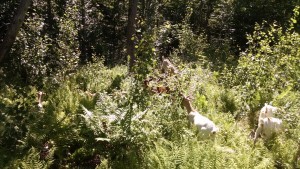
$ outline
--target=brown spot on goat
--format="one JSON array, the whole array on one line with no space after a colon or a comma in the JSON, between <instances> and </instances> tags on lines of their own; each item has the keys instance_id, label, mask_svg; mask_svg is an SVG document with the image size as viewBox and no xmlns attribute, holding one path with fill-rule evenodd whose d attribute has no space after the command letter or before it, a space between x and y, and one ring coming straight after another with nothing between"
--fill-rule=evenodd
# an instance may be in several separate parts
<instances>
[{"instance_id":1,"label":"brown spot on goat","mask_svg":"<svg viewBox=\"0 0 300 169\"><path fill-rule=\"evenodd\" d=\"M158 91L156 92L160 94L163 93L169 93L170 92L170 88L167 86L159 86L155 89Z\"/></svg>"},{"instance_id":2,"label":"brown spot on goat","mask_svg":"<svg viewBox=\"0 0 300 169\"><path fill-rule=\"evenodd\" d=\"M162 79L160 76L158 79L154 79L154 78L150 76L149 78L144 80L143 82L144 86L144 88L149 90L150 92L154 94L155 93L159 94L164 93L168 93L170 92L170 88L167 86L151 86L150 83L152 80L155 84L156 83L162 80Z\"/></svg>"}]
</instances>

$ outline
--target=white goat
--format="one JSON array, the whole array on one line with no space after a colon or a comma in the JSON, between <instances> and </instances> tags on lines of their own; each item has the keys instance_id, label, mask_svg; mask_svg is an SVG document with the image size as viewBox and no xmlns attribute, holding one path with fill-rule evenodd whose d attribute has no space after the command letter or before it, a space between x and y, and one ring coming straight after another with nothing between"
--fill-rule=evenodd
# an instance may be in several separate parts
<instances>
[{"instance_id":1,"label":"white goat","mask_svg":"<svg viewBox=\"0 0 300 169\"><path fill-rule=\"evenodd\" d=\"M254 138L254 144L255 144L259 135L261 135L266 139L270 138L274 133L278 133L281 129L282 124L282 120L277 118L272 117L268 117L266 118L260 118L259 121L258 128L256 130Z\"/></svg>"},{"instance_id":2,"label":"white goat","mask_svg":"<svg viewBox=\"0 0 300 169\"><path fill-rule=\"evenodd\" d=\"M270 138L273 134L278 132L281 130L282 120L277 118L274 118L274 114L277 112L278 108L267 104L266 102L265 105L260 111L260 113L258 123L258 127L256 130L254 138L254 144L255 144L259 136L260 135L261 135L266 139Z\"/></svg>"},{"instance_id":3,"label":"white goat","mask_svg":"<svg viewBox=\"0 0 300 169\"><path fill-rule=\"evenodd\" d=\"M178 72L178 71L175 67L169 60L170 59L164 59L162 63L162 70L164 73L177 74Z\"/></svg>"},{"instance_id":4,"label":"white goat","mask_svg":"<svg viewBox=\"0 0 300 169\"><path fill-rule=\"evenodd\" d=\"M190 102L190 98L183 96L182 104L185 108L186 107L188 114L188 118L189 122L196 126L200 133L200 134L206 138L211 135L215 135L219 130L219 128L210 120L207 117L203 116L200 114L195 110L193 108Z\"/></svg>"}]
</instances>

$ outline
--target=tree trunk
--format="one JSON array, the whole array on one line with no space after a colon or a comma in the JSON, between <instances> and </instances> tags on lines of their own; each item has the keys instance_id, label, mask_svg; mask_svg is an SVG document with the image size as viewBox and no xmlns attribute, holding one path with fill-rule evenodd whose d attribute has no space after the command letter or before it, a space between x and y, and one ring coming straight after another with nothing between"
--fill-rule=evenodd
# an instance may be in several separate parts
<instances>
[{"instance_id":1,"label":"tree trunk","mask_svg":"<svg viewBox=\"0 0 300 169\"><path fill-rule=\"evenodd\" d=\"M133 69L132 69L136 60L135 53L135 40L134 36L135 32L136 19L137 11L137 6L138 0L129 0L128 18L127 33L127 56L128 54L130 58L129 65L129 72L132 72Z\"/></svg>"},{"instance_id":2,"label":"tree trunk","mask_svg":"<svg viewBox=\"0 0 300 169\"><path fill-rule=\"evenodd\" d=\"M21 26L24 21L26 13L31 3L31 0L21 0L19 6L13 19L10 25L2 43L0 46L0 64L8 51L9 51L15 40L19 30Z\"/></svg>"},{"instance_id":3,"label":"tree trunk","mask_svg":"<svg viewBox=\"0 0 300 169\"><path fill-rule=\"evenodd\" d=\"M85 4L85 0L80 0L81 6L80 12L81 16L81 22L80 20L81 27L78 34L79 38L80 52L81 52L80 56L80 60L81 64L85 64L86 63L88 59L87 52L87 44L86 27L86 13Z\"/></svg>"}]
</instances>

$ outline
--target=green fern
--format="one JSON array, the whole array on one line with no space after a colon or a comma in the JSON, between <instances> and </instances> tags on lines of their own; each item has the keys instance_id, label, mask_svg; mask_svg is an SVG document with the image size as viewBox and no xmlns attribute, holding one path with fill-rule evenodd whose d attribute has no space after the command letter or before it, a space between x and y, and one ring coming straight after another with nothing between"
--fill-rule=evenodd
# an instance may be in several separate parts
<instances>
[{"instance_id":1,"label":"green fern","mask_svg":"<svg viewBox=\"0 0 300 169\"><path fill-rule=\"evenodd\" d=\"M51 150L46 160L40 160L40 154L37 149L36 149L32 147L27 153L24 157L13 162L12 163L9 168L13 168L28 169L46 169L50 168L50 167L53 162L52 158L53 154L53 150Z\"/></svg>"}]
</instances>

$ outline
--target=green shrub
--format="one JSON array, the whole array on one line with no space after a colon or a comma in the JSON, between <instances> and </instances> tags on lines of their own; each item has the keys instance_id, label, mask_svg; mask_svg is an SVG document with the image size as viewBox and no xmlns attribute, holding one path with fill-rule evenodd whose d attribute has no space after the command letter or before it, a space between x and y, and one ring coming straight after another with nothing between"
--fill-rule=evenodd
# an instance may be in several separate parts
<instances>
[{"instance_id":1,"label":"green shrub","mask_svg":"<svg viewBox=\"0 0 300 169\"><path fill-rule=\"evenodd\" d=\"M261 148L264 147L268 149L272 166L278 168L294 168L298 165L299 151L299 134L298 130L299 126L299 85L299 81L300 69L299 65L300 56L298 50L300 46L299 40L300 36L294 29L294 25L299 14L299 8L295 8L295 14L291 20L289 29L285 31L280 27L275 24L270 25L266 23L260 25L256 24L254 33L248 36L248 49L244 52L242 52L237 67L233 70L225 70L221 82L228 88L237 93L235 97L239 102L241 112L246 112L248 123L250 127L254 129L257 122L258 112L265 103L271 103L281 109L275 116L282 119L284 124L283 131L276 137L272 139L260 142L257 146Z\"/></svg>"},{"instance_id":2,"label":"green shrub","mask_svg":"<svg viewBox=\"0 0 300 169\"><path fill-rule=\"evenodd\" d=\"M30 148L28 152L27 152L25 156L12 162L12 164L7 168L17 168L28 169L37 168L42 169L46 169L50 168L50 167L53 162L53 151L51 151L45 160L41 160L40 157L40 153L37 149L32 147L33 148Z\"/></svg>"},{"instance_id":3,"label":"green shrub","mask_svg":"<svg viewBox=\"0 0 300 169\"><path fill-rule=\"evenodd\" d=\"M252 120L256 113L265 103L269 103L273 101L277 94L289 88L293 91L298 92L298 88L300 72L300 56L298 50L300 46L299 42L300 38L299 34L294 29L295 19L299 14L297 7L295 10L295 16L292 17L290 27L287 31L283 31L281 27L277 26L275 23L271 25L264 23L261 25L256 24L254 32L250 35L248 35L248 44L249 46L245 52L242 52L236 68L231 72L227 69L225 69L225 73L223 77L222 83L226 84L229 87L240 93L240 100L245 103L244 109L248 114L248 118ZM251 126L255 121L250 120Z\"/></svg>"}]
</instances>

